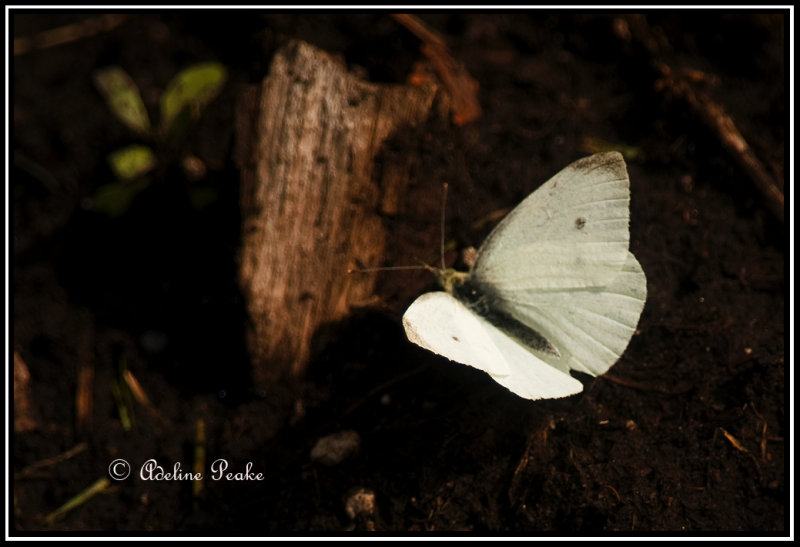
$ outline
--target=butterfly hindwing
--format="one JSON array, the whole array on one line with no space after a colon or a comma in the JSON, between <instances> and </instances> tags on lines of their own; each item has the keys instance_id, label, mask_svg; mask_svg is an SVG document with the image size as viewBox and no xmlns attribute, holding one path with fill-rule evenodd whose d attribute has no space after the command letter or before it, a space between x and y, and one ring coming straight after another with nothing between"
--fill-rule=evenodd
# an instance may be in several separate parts
<instances>
[{"instance_id":1,"label":"butterfly hindwing","mask_svg":"<svg viewBox=\"0 0 800 547\"><path fill-rule=\"evenodd\" d=\"M545 352L536 352L541 359L562 371L575 370L596 376L604 373L615 363L626 348L636 328L646 300L646 276L633 254L627 252L627 261L617 276L608 286L566 291L521 290L513 291L499 291L498 298L501 306L511 310L515 318L538 332L559 350L560 355L556 357Z\"/></svg>"}]
</instances>

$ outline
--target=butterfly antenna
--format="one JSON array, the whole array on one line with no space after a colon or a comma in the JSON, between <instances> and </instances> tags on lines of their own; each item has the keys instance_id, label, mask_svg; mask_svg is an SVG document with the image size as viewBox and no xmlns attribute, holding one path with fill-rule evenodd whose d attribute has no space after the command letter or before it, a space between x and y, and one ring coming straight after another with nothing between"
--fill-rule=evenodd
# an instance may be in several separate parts
<instances>
[{"instance_id":1,"label":"butterfly antenna","mask_svg":"<svg viewBox=\"0 0 800 547\"><path fill-rule=\"evenodd\" d=\"M390 266L384 267L362 268L349 268L347 271L348 274L359 273L368 273L382 271L405 270L417 270L431 268L426 265L407 265L405 266Z\"/></svg>"},{"instance_id":2,"label":"butterfly antenna","mask_svg":"<svg viewBox=\"0 0 800 547\"><path fill-rule=\"evenodd\" d=\"M421 260L417 259L421 265L394 266L382 267L360 268L348 268L347 274L360 273L368 273L381 271L402 270L426 269L436 274L441 273L431 266ZM448 183L443 183L443 194L440 223L441 241L440 249L441 263L441 271L446 269L444 253L445 249L445 241L444 237L445 227L445 219Z\"/></svg>"},{"instance_id":3,"label":"butterfly antenna","mask_svg":"<svg viewBox=\"0 0 800 547\"><path fill-rule=\"evenodd\" d=\"M445 259L444 255L445 243L445 223L446 203L447 199L448 183L444 182L443 185L443 193L441 215L441 224L440 228L441 238L441 262L442 270L446 269L445 268Z\"/></svg>"}]
</instances>

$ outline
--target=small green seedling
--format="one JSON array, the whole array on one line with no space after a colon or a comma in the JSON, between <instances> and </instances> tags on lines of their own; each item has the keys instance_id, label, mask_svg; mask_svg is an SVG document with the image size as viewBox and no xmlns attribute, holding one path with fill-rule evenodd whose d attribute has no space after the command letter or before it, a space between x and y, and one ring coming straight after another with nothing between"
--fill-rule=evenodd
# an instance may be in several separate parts
<instances>
[{"instance_id":1,"label":"small green seedling","mask_svg":"<svg viewBox=\"0 0 800 547\"><path fill-rule=\"evenodd\" d=\"M227 71L221 63L209 62L194 65L178 73L167 86L160 98L160 124L155 128L151 123L138 86L122 68L113 66L96 71L93 80L113 114L139 138L149 142L149 144L134 144L116 150L109 155L109 163L116 180L100 187L92 197L92 208L113 217L119 216L125 213L136 196L150 185L148 175L157 167L159 160L153 147L160 148L184 135L188 127L201 116L204 109L220 92L227 78ZM203 195L207 194L208 188L195 188L192 192L196 191ZM199 201L190 196L194 204Z\"/></svg>"}]
</instances>

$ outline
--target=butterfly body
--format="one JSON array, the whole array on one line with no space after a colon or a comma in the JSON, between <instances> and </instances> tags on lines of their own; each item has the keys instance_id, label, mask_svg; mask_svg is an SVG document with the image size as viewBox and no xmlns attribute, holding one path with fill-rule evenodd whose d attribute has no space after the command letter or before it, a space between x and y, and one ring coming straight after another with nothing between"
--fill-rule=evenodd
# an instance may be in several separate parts
<instances>
[{"instance_id":1,"label":"butterfly body","mask_svg":"<svg viewBox=\"0 0 800 547\"><path fill-rule=\"evenodd\" d=\"M513 310L507 310L505 302L490 284L482 282L474 276L464 276L461 282L453 284L449 293L473 312L480 316L518 342L531 349L546 352L556 356L560 355L557 349L543 336L530 326L514 317Z\"/></svg>"}]
</instances>

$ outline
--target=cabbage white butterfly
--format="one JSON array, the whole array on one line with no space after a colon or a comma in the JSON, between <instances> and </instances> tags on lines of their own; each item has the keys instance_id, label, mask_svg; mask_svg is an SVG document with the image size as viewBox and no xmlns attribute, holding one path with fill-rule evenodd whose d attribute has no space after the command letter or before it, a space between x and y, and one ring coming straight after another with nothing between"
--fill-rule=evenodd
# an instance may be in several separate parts
<instances>
[{"instance_id":1,"label":"cabbage white butterfly","mask_svg":"<svg viewBox=\"0 0 800 547\"><path fill-rule=\"evenodd\" d=\"M634 332L646 300L646 276L629 249L629 181L624 158L617 152L595 154L570 164L527 197L498 224L482 244L469 273L443 268L437 277L445 292L429 292L416 299L402 317L408 340L444 357L485 371L500 384L521 397L531 399L564 397L582 391L582 383L568 374L571 369L597 376L607 371L623 353Z\"/></svg>"}]
</instances>

